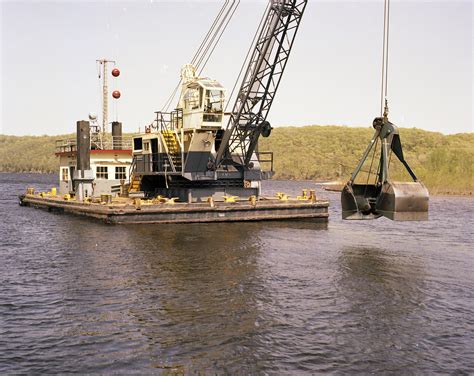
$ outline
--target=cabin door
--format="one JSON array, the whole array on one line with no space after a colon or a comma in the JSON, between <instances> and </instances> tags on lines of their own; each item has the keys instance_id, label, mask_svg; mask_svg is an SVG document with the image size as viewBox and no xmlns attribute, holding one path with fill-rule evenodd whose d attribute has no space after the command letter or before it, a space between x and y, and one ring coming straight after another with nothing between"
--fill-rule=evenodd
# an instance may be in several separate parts
<instances>
[{"instance_id":1,"label":"cabin door","mask_svg":"<svg viewBox=\"0 0 474 376\"><path fill-rule=\"evenodd\" d=\"M74 180L75 166L69 166L69 175L71 183L69 191L71 192L75 192L75 182Z\"/></svg>"},{"instance_id":2,"label":"cabin door","mask_svg":"<svg viewBox=\"0 0 474 376\"><path fill-rule=\"evenodd\" d=\"M158 152L158 139L156 138L150 140L151 144L152 162L152 170L153 172L157 172L159 170L158 161L159 157Z\"/></svg>"}]
</instances>

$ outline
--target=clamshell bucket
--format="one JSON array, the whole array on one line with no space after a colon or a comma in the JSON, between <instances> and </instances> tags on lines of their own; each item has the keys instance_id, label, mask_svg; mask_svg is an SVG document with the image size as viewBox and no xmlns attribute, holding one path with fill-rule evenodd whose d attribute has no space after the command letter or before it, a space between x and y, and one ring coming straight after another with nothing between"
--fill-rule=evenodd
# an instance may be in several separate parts
<instances>
[{"instance_id":1,"label":"clamshell bucket","mask_svg":"<svg viewBox=\"0 0 474 376\"><path fill-rule=\"evenodd\" d=\"M341 193L342 218L350 220L373 219L383 216L392 220L405 221L428 220L429 193L424 184L417 180L415 175L404 158L400 139L397 127L388 121L387 117L374 119L374 127L376 131L359 164ZM382 143L380 161L377 178L375 184L354 184L354 180L360 171L372 148L379 138ZM412 182L394 182L389 179L389 154L390 150L394 153L407 170L413 180Z\"/></svg>"},{"instance_id":2,"label":"clamshell bucket","mask_svg":"<svg viewBox=\"0 0 474 376\"><path fill-rule=\"evenodd\" d=\"M429 192L422 182L385 182L377 201L376 206L376 212L390 219L400 221L417 221L428 220L428 214Z\"/></svg>"},{"instance_id":3,"label":"clamshell bucket","mask_svg":"<svg viewBox=\"0 0 474 376\"><path fill-rule=\"evenodd\" d=\"M352 220L356 220L375 219L381 216L381 214L375 212L375 204L379 189L375 185L349 184L348 182L341 192L342 216L343 219Z\"/></svg>"},{"instance_id":4,"label":"clamshell bucket","mask_svg":"<svg viewBox=\"0 0 474 376\"><path fill-rule=\"evenodd\" d=\"M374 219L384 216L392 220L401 221L415 221L428 220L429 192L422 182L387 182L383 184L382 188L378 188L374 185L353 185L347 184L342 191L341 195L342 211L342 218L349 220Z\"/></svg>"}]
</instances>

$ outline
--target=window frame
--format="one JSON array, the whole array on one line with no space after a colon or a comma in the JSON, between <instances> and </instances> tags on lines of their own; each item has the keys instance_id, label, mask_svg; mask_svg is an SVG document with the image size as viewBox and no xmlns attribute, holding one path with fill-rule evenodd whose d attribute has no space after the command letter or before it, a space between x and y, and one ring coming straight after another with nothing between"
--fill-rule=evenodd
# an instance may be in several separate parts
<instances>
[{"instance_id":1,"label":"window frame","mask_svg":"<svg viewBox=\"0 0 474 376\"><path fill-rule=\"evenodd\" d=\"M115 180L126 180L127 178L127 173L126 166L115 166L115 172L114 170ZM123 171L121 172L118 171L118 169L123 169Z\"/></svg>"},{"instance_id":2,"label":"window frame","mask_svg":"<svg viewBox=\"0 0 474 376\"><path fill-rule=\"evenodd\" d=\"M108 166L96 166L96 179L104 180L108 180ZM99 170L100 168L100 172Z\"/></svg>"},{"instance_id":3,"label":"window frame","mask_svg":"<svg viewBox=\"0 0 474 376\"><path fill-rule=\"evenodd\" d=\"M69 167L61 167L61 181L65 182L69 181Z\"/></svg>"}]
</instances>

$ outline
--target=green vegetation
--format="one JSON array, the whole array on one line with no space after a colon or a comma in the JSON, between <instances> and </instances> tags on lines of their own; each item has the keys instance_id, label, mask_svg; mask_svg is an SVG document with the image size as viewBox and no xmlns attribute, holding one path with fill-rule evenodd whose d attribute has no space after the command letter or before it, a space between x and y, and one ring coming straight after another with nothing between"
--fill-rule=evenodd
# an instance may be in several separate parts
<instances>
[{"instance_id":1,"label":"green vegetation","mask_svg":"<svg viewBox=\"0 0 474 376\"><path fill-rule=\"evenodd\" d=\"M373 128L358 128L335 126L308 126L304 127L275 127L270 138L261 138L260 151L274 151L275 179L290 179L323 181L330 180L347 181L352 171L361 157L373 133ZM401 128L400 133L406 159L419 178L426 184L432 194L471 194L474 190L473 174L474 156L474 133L469 133L445 136L439 133L425 131L418 129ZM54 154L55 140L73 136L43 136L35 137L29 136L21 137L0 135L0 172L57 172L58 162ZM396 180L410 180L403 168L394 157L391 166L391 176ZM371 157L362 170L369 170ZM365 181L366 177L362 173L360 177ZM378 161L376 157L374 164L375 168Z\"/></svg>"},{"instance_id":2,"label":"green vegetation","mask_svg":"<svg viewBox=\"0 0 474 376\"><path fill-rule=\"evenodd\" d=\"M55 140L65 138L65 136L25 136L21 137L0 135L0 172L57 172L58 166L58 161L54 154L55 150Z\"/></svg>"},{"instance_id":3,"label":"green vegetation","mask_svg":"<svg viewBox=\"0 0 474 376\"><path fill-rule=\"evenodd\" d=\"M261 138L260 151L274 151L275 179L335 180L346 182L355 168L370 140L374 131L372 127L360 128L333 126L307 126L305 127L287 127L275 128L269 138ZM439 133L415 129L400 128L400 135L405 157L419 179L425 183L432 194L471 194L474 190L473 174L474 156L474 133L468 133L445 136ZM399 181L404 180L411 181L401 163L393 155L390 172L392 178ZM362 170L369 171L371 157ZM375 157L373 170L377 165L379 160ZM367 175L361 174L360 178L365 181Z\"/></svg>"}]
</instances>

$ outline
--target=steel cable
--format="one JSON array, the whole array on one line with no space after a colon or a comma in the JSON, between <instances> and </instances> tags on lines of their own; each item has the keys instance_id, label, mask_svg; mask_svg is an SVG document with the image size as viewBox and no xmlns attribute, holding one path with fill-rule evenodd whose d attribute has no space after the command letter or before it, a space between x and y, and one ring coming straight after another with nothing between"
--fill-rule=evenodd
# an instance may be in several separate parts
<instances>
[{"instance_id":1,"label":"steel cable","mask_svg":"<svg viewBox=\"0 0 474 376\"><path fill-rule=\"evenodd\" d=\"M228 23L232 17L234 10L235 0L233 0L230 6L227 10L219 24L217 28L214 32L212 37L208 43L204 51L199 59L196 64L196 69L200 69L198 68L202 65L201 64L208 54L209 49L210 49L213 44L215 39L219 34L222 27L224 26L223 32L227 26ZM211 54L215 47L211 50Z\"/></svg>"},{"instance_id":2,"label":"steel cable","mask_svg":"<svg viewBox=\"0 0 474 376\"><path fill-rule=\"evenodd\" d=\"M225 110L226 111L229 105L231 99L238 84L243 71L247 64L251 51L253 51L257 37L260 33L261 29L263 25L263 21L265 20L269 9L270 3L268 3L266 8L262 16L258 27L255 33L250 46L248 50L245 58L243 62L240 70L229 97L226 105Z\"/></svg>"},{"instance_id":3,"label":"steel cable","mask_svg":"<svg viewBox=\"0 0 474 376\"><path fill-rule=\"evenodd\" d=\"M215 44L206 60L204 65L199 73L199 75L212 54L215 48L232 17L237 7L234 8L235 0L233 0L230 7L225 11L229 3L229 0L226 1L220 10L204 39L201 43L191 62L192 64L196 64L196 69L198 68L203 60L206 56L217 35L220 34ZM162 112L167 112L181 84L181 78L162 108ZM221 33L221 29L225 22L225 26ZM232 13L229 12L233 9ZM240 1L239 0L238 1L237 6Z\"/></svg>"},{"instance_id":4,"label":"steel cable","mask_svg":"<svg viewBox=\"0 0 474 376\"><path fill-rule=\"evenodd\" d=\"M383 40L382 65L381 90L381 101L380 116L383 116L384 108L384 99L387 99L388 91L388 54L389 32L390 0L385 0L384 5Z\"/></svg>"},{"instance_id":5,"label":"steel cable","mask_svg":"<svg viewBox=\"0 0 474 376\"><path fill-rule=\"evenodd\" d=\"M229 16L224 27L220 33L218 37L216 42L212 48L207 58L204 63L199 72L199 76L201 74L206 65L208 61L212 55L220 40L228 25L232 18L240 3L240 0L238 0L235 6Z\"/></svg>"},{"instance_id":6,"label":"steel cable","mask_svg":"<svg viewBox=\"0 0 474 376\"><path fill-rule=\"evenodd\" d=\"M196 53L191 61L191 64L194 64L197 58L198 57L212 32L221 16L229 1L230 0L226 0L224 4L221 8L213 23L207 33Z\"/></svg>"}]
</instances>

